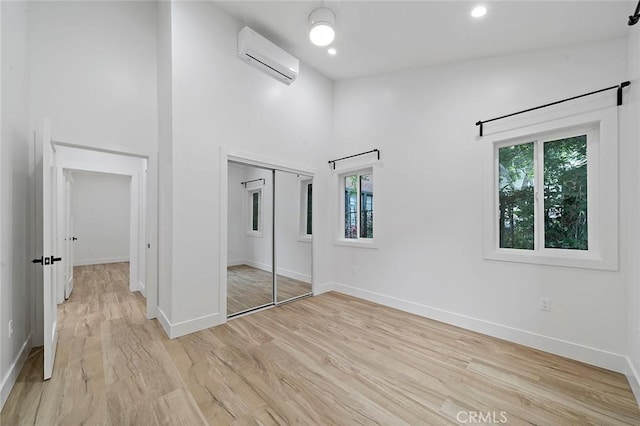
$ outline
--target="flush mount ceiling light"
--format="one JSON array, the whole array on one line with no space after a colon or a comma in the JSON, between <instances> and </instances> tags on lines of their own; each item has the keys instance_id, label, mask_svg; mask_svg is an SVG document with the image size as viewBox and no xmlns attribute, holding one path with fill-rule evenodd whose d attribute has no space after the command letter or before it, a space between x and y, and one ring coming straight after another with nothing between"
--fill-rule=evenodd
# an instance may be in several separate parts
<instances>
[{"instance_id":1,"label":"flush mount ceiling light","mask_svg":"<svg viewBox=\"0 0 640 426\"><path fill-rule=\"evenodd\" d=\"M335 37L335 15L331 9L324 7L319 7L312 11L309 16L309 21L311 25L309 36L312 43L318 46L326 46L332 43Z\"/></svg>"},{"instance_id":2,"label":"flush mount ceiling light","mask_svg":"<svg viewBox=\"0 0 640 426\"><path fill-rule=\"evenodd\" d=\"M477 18L483 17L487 12L487 8L484 6L476 6L476 7L472 9L471 14L472 17Z\"/></svg>"}]
</instances>

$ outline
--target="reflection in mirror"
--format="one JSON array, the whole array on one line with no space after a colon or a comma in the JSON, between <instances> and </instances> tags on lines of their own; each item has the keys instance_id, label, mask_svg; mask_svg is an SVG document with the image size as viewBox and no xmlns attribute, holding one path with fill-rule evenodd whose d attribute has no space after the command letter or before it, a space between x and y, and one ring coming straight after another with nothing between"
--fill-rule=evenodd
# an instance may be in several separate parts
<instances>
[{"instance_id":1,"label":"reflection in mirror","mask_svg":"<svg viewBox=\"0 0 640 426\"><path fill-rule=\"evenodd\" d=\"M277 272L276 289L276 299L279 303L302 296L311 294L312 262L312 201L313 185L310 177L285 172L275 171L275 239Z\"/></svg>"},{"instance_id":2,"label":"reflection in mirror","mask_svg":"<svg viewBox=\"0 0 640 426\"><path fill-rule=\"evenodd\" d=\"M272 207L273 193L273 171L233 162L228 163L228 218L227 315L229 316L267 305L273 304L272 252L273 248L273 211Z\"/></svg>"}]
</instances>

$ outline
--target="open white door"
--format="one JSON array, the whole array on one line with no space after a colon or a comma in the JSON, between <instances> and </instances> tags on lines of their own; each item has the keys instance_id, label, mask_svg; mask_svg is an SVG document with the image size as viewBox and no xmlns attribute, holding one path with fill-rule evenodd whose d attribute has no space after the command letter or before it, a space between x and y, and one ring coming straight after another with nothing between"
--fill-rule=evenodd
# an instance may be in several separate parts
<instances>
[{"instance_id":1,"label":"open white door","mask_svg":"<svg viewBox=\"0 0 640 426\"><path fill-rule=\"evenodd\" d=\"M54 157L51 141L49 120L45 120L42 135L42 247L42 256L32 262L41 264L43 279L43 295L44 309L43 313L44 323L44 380L50 379L52 375L57 343L57 311L56 288L56 265L61 259L55 256L54 251L56 247L55 234L54 199L54 169L53 165Z\"/></svg>"},{"instance_id":2,"label":"open white door","mask_svg":"<svg viewBox=\"0 0 640 426\"><path fill-rule=\"evenodd\" d=\"M65 299L69 298L73 289L74 271L73 265L74 265L73 261L74 243L77 239L74 232L74 220L72 207L73 205L73 177L69 172L65 176L65 191L66 197L65 201L66 205L66 228L67 232L66 241L66 260L65 264L67 268L65 287Z\"/></svg>"}]
</instances>

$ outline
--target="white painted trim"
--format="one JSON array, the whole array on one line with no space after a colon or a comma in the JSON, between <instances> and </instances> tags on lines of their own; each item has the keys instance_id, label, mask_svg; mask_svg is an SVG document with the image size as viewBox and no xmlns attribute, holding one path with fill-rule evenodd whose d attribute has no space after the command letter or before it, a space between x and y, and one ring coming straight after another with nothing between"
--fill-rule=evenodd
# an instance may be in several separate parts
<instances>
[{"instance_id":1,"label":"white painted trim","mask_svg":"<svg viewBox=\"0 0 640 426\"><path fill-rule=\"evenodd\" d=\"M138 290L146 299L146 287L143 281L138 281Z\"/></svg>"},{"instance_id":2,"label":"white painted trim","mask_svg":"<svg viewBox=\"0 0 640 426\"><path fill-rule=\"evenodd\" d=\"M130 194L131 198L130 237L130 291L138 290L137 286L140 281L145 282L146 312L147 320L157 317L157 300L158 288L157 277L153 274L148 280L146 272L147 266L157 269L157 259L151 257L152 252L147 250L147 237L152 244L157 240L157 229L148 227L149 218L146 216L152 213L147 208L147 170L150 166L152 155L134 154L108 149L103 149L60 142L53 142L57 152L67 152L65 158L56 158L56 167L65 170L117 174L131 176ZM82 159L72 153L78 150L83 152Z\"/></svg>"},{"instance_id":3,"label":"white painted trim","mask_svg":"<svg viewBox=\"0 0 640 426\"><path fill-rule=\"evenodd\" d=\"M311 284L311 276L303 274L293 271L282 268L278 268L277 273L279 275ZM249 266L271 273L272 269L271 265L255 261L249 260L244 260L243 262L238 264L239 265L243 264Z\"/></svg>"},{"instance_id":4,"label":"white painted trim","mask_svg":"<svg viewBox=\"0 0 640 426\"><path fill-rule=\"evenodd\" d=\"M0 387L0 411L1 411L13 387L20 372L24 366L32 347L32 336L30 333L28 336L7 372L3 378Z\"/></svg>"},{"instance_id":5,"label":"white painted trim","mask_svg":"<svg viewBox=\"0 0 640 426\"><path fill-rule=\"evenodd\" d=\"M162 327L169 338L172 339L220 325L226 322L226 317L218 313L208 315L176 323L171 323L163 311L158 307L158 319L160 322Z\"/></svg>"},{"instance_id":6,"label":"white painted trim","mask_svg":"<svg viewBox=\"0 0 640 426\"><path fill-rule=\"evenodd\" d=\"M636 399L638 405L640 408L640 376L634 367L631 359L627 356L627 367L626 376L632 391Z\"/></svg>"},{"instance_id":7,"label":"white painted trim","mask_svg":"<svg viewBox=\"0 0 640 426\"><path fill-rule=\"evenodd\" d=\"M627 370L627 361L625 356L607 351L555 338L461 314L365 290L339 283L334 283L334 290L338 292L363 299L383 305L480 333L579 361L624 374Z\"/></svg>"},{"instance_id":8,"label":"white painted trim","mask_svg":"<svg viewBox=\"0 0 640 426\"><path fill-rule=\"evenodd\" d=\"M227 263L227 267L237 266L244 265L246 261L243 259L239 260L228 260Z\"/></svg>"},{"instance_id":9,"label":"white painted trim","mask_svg":"<svg viewBox=\"0 0 640 426\"><path fill-rule=\"evenodd\" d=\"M335 192L331 198L331 210L333 218L332 222L333 244L336 246L343 246L357 248L374 249L378 249L379 231L375 227L373 239L365 238L348 239L344 238L344 214L345 208L344 201L344 177L351 174L370 173L374 174L374 183L380 176L380 172L382 165L382 161L372 161L368 160L365 162L355 162L350 166L342 165L342 167L336 167L331 173L331 186ZM360 198L358 195L358 210L360 210ZM379 191L375 190L375 194L379 195ZM358 212L358 223L360 221Z\"/></svg>"},{"instance_id":10,"label":"white painted trim","mask_svg":"<svg viewBox=\"0 0 640 426\"><path fill-rule=\"evenodd\" d=\"M311 276L294 271L283 268L278 268L277 270L277 274L285 277L311 284Z\"/></svg>"},{"instance_id":11,"label":"white painted trim","mask_svg":"<svg viewBox=\"0 0 640 426\"><path fill-rule=\"evenodd\" d=\"M334 291L335 286L337 283L332 282L328 282L326 283L320 284L315 287L317 288L314 288L313 295L316 296L332 291Z\"/></svg>"},{"instance_id":12,"label":"white painted trim","mask_svg":"<svg viewBox=\"0 0 640 426\"><path fill-rule=\"evenodd\" d=\"M123 257L101 258L92 259L76 260L74 262L74 266L82 266L93 265L104 264L115 263L130 262L130 256L121 256Z\"/></svg>"},{"instance_id":13,"label":"white painted trim","mask_svg":"<svg viewBox=\"0 0 640 426\"><path fill-rule=\"evenodd\" d=\"M378 245L374 243L372 239L362 238L355 239L351 240L343 238L338 239L334 240L334 245L338 246L353 247L371 249L378 249Z\"/></svg>"},{"instance_id":14,"label":"white painted trim","mask_svg":"<svg viewBox=\"0 0 640 426\"><path fill-rule=\"evenodd\" d=\"M166 315L160 307L159 306L157 310L158 314L157 318L164 331L166 335L170 338L171 332L171 324Z\"/></svg>"},{"instance_id":15,"label":"white painted trim","mask_svg":"<svg viewBox=\"0 0 640 426\"><path fill-rule=\"evenodd\" d=\"M487 136L483 156L483 195L482 200L483 222L483 258L489 260L514 262L567 267L618 271L618 107L611 107L536 123ZM498 223L496 214L498 206L497 191L497 148L519 143L525 140L543 142L548 135L566 132L573 134L578 130L588 133L589 179L589 192L594 196L589 205L589 251L573 250L546 249L539 247L534 250L499 249ZM594 126L598 127L598 131L589 130ZM538 234L536 241L541 240Z\"/></svg>"},{"instance_id":16,"label":"white painted trim","mask_svg":"<svg viewBox=\"0 0 640 426\"><path fill-rule=\"evenodd\" d=\"M219 217L220 215L219 230L219 286L218 301L219 305L218 309L223 318L223 322L226 322L227 314L227 268L221 266L227 264L228 258L228 179L228 152L226 148L220 147L220 174L219 178L220 184Z\"/></svg>"},{"instance_id":17,"label":"white painted trim","mask_svg":"<svg viewBox=\"0 0 640 426\"><path fill-rule=\"evenodd\" d=\"M224 161L232 161L254 166L270 169L276 169L285 172L304 175L313 178L316 173L314 168L303 165L299 166L273 158L269 158L245 152L229 152L225 150L224 154L220 157L224 157Z\"/></svg>"}]
</instances>

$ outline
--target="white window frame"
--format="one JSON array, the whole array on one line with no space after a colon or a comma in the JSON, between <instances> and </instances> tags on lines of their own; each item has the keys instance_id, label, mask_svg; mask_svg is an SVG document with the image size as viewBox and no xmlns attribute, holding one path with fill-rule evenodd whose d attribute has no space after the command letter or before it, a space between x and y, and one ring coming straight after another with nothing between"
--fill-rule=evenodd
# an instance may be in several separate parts
<instances>
[{"instance_id":1,"label":"white window frame","mask_svg":"<svg viewBox=\"0 0 640 426\"><path fill-rule=\"evenodd\" d=\"M344 227L344 218L345 204L344 195L345 189L344 180L345 176L369 174L377 177L376 167L372 166L362 166L358 168L340 170L333 175L337 178L337 200L336 235L334 244L339 245L374 249L378 248L375 241L378 232L374 225L374 238L361 238L358 231L358 237L353 239L348 239L344 237L345 230ZM360 213L360 195L357 198L358 213L357 218L359 231ZM360 179L358 179L358 194L360 194Z\"/></svg>"},{"instance_id":2,"label":"white window frame","mask_svg":"<svg viewBox=\"0 0 640 426\"><path fill-rule=\"evenodd\" d=\"M605 270L618 270L618 149L617 108L613 107L521 127L486 137L486 143L483 166L484 189L483 204L483 253L485 259L491 260ZM544 225L543 142L587 133L588 227L588 250L575 250L544 247ZM537 141L534 160L536 179L536 200L535 245L534 250L499 248L498 205L498 148Z\"/></svg>"},{"instance_id":3,"label":"white window frame","mask_svg":"<svg viewBox=\"0 0 640 426\"><path fill-rule=\"evenodd\" d=\"M263 204L263 191L262 184L259 186L251 186L247 185L246 190L247 196L245 197L246 201L247 223L247 235L252 237L263 238L263 224L264 222L263 217L264 213ZM256 231L252 230L253 220L253 193L259 193L258 208L258 230Z\"/></svg>"},{"instance_id":4,"label":"white window frame","mask_svg":"<svg viewBox=\"0 0 640 426\"><path fill-rule=\"evenodd\" d=\"M299 178L299 192L298 190L300 204L299 213L299 232L298 241L311 243L313 234L307 234L307 218L308 214L307 193L309 184L313 185L313 178L306 176L300 176ZM312 200L314 197L312 191ZM313 208L313 200L312 202L312 210ZM313 230L313 222L312 224L312 232ZM313 211L312 213L312 219L313 217Z\"/></svg>"}]
</instances>

